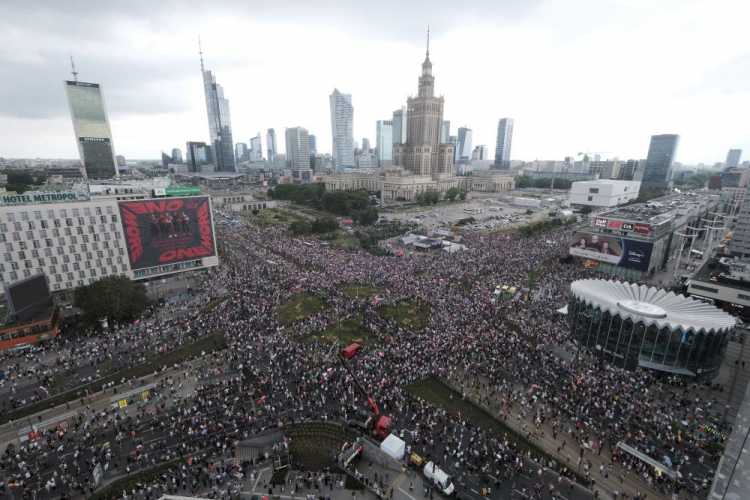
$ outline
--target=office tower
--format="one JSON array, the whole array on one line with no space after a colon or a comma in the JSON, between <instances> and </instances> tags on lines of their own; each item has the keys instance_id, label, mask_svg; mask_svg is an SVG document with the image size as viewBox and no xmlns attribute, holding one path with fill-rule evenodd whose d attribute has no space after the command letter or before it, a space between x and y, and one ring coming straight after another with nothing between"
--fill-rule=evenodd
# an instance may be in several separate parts
<instances>
[{"instance_id":1,"label":"office tower","mask_svg":"<svg viewBox=\"0 0 750 500\"><path fill-rule=\"evenodd\" d=\"M652 135L646 162L643 171L643 176L642 185L649 188L668 189L672 189L672 172L674 161L679 143L679 135L673 134Z\"/></svg>"},{"instance_id":2,"label":"office tower","mask_svg":"<svg viewBox=\"0 0 750 500\"><path fill-rule=\"evenodd\" d=\"M452 134L449 138L448 143L452 145L454 153L451 157L451 161L456 164L456 156L458 149L458 140L457 136L453 135Z\"/></svg>"},{"instance_id":3,"label":"office tower","mask_svg":"<svg viewBox=\"0 0 750 500\"><path fill-rule=\"evenodd\" d=\"M211 141L215 158L216 171L232 172L236 171L230 115L229 102L224 96L223 88L218 84L211 72L204 70L201 48L200 56L207 110L208 122Z\"/></svg>"},{"instance_id":4,"label":"office tower","mask_svg":"<svg viewBox=\"0 0 750 500\"><path fill-rule=\"evenodd\" d=\"M382 167L382 162L388 162L392 161L393 139L393 120L378 120L376 123L376 143L377 157Z\"/></svg>"},{"instance_id":5,"label":"office tower","mask_svg":"<svg viewBox=\"0 0 750 500\"><path fill-rule=\"evenodd\" d=\"M600 162L601 160L601 155L599 154L595 154L594 157L594 161L596 162Z\"/></svg>"},{"instance_id":6,"label":"office tower","mask_svg":"<svg viewBox=\"0 0 750 500\"><path fill-rule=\"evenodd\" d=\"M440 142L443 144L447 144L450 136L450 121L446 120L443 120L442 124L442 128Z\"/></svg>"},{"instance_id":7,"label":"office tower","mask_svg":"<svg viewBox=\"0 0 750 500\"><path fill-rule=\"evenodd\" d=\"M472 145L472 130L465 127L459 127L457 136L458 146L455 156L457 160L456 163L467 162L471 159Z\"/></svg>"},{"instance_id":8,"label":"office tower","mask_svg":"<svg viewBox=\"0 0 750 500\"><path fill-rule=\"evenodd\" d=\"M370 151L371 148L369 138L363 138L362 143L362 151L365 153L371 152Z\"/></svg>"},{"instance_id":9,"label":"office tower","mask_svg":"<svg viewBox=\"0 0 750 500\"><path fill-rule=\"evenodd\" d=\"M496 141L495 160L491 168L495 170L510 170L510 159L514 121L510 118L504 118L499 121Z\"/></svg>"},{"instance_id":10,"label":"office tower","mask_svg":"<svg viewBox=\"0 0 750 500\"><path fill-rule=\"evenodd\" d=\"M444 98L434 96L434 85L435 79L432 73L432 64L429 58L429 29L428 31L426 57L422 65L422 73L418 80L418 95L407 99L408 118L406 143L393 146L393 166L400 166L414 174L425 175L453 173L452 161L454 150L452 145L440 143L443 121Z\"/></svg>"},{"instance_id":11,"label":"office tower","mask_svg":"<svg viewBox=\"0 0 750 500\"><path fill-rule=\"evenodd\" d=\"M266 135L267 143L267 157L269 161L273 161L273 156L278 153L277 146L277 142L275 131L273 128L269 128Z\"/></svg>"},{"instance_id":12,"label":"office tower","mask_svg":"<svg viewBox=\"0 0 750 500\"><path fill-rule=\"evenodd\" d=\"M161 157L162 167L167 167L170 163L171 165L172 160L171 156L162 151L161 153Z\"/></svg>"},{"instance_id":13,"label":"office tower","mask_svg":"<svg viewBox=\"0 0 750 500\"><path fill-rule=\"evenodd\" d=\"M312 134L308 134L308 140L309 148L311 153L317 152L316 136Z\"/></svg>"},{"instance_id":14,"label":"office tower","mask_svg":"<svg viewBox=\"0 0 750 500\"><path fill-rule=\"evenodd\" d=\"M263 151L262 147L261 136L258 132L254 137L250 138L249 148L249 157L251 161L259 161L263 160Z\"/></svg>"},{"instance_id":15,"label":"office tower","mask_svg":"<svg viewBox=\"0 0 750 500\"><path fill-rule=\"evenodd\" d=\"M108 179L118 176L114 147L103 93L99 84L81 82L77 81L77 74L73 66L74 81L64 81L64 85L75 132L79 153L86 177L90 179Z\"/></svg>"},{"instance_id":16,"label":"office tower","mask_svg":"<svg viewBox=\"0 0 750 500\"><path fill-rule=\"evenodd\" d=\"M332 142L334 163L335 169L340 171L345 168L351 168L355 167L354 156L353 123L353 109L351 95L342 93L335 89L330 96L331 123L333 144Z\"/></svg>"},{"instance_id":17,"label":"office tower","mask_svg":"<svg viewBox=\"0 0 750 500\"><path fill-rule=\"evenodd\" d=\"M478 145L473 149L471 159L474 160L485 160L489 159L489 149L484 145Z\"/></svg>"},{"instance_id":18,"label":"office tower","mask_svg":"<svg viewBox=\"0 0 750 500\"><path fill-rule=\"evenodd\" d=\"M627 161L624 167L621 171L621 180L637 180L634 178L636 173L639 169L639 161L631 159Z\"/></svg>"},{"instance_id":19,"label":"office tower","mask_svg":"<svg viewBox=\"0 0 750 500\"><path fill-rule=\"evenodd\" d=\"M310 157L308 137L308 131L302 127L286 128L286 160L288 168L297 169L309 168L310 162Z\"/></svg>"},{"instance_id":20,"label":"office tower","mask_svg":"<svg viewBox=\"0 0 750 500\"><path fill-rule=\"evenodd\" d=\"M239 162L247 160L249 156L249 152L248 147L246 143L235 143L235 158L236 162Z\"/></svg>"},{"instance_id":21,"label":"office tower","mask_svg":"<svg viewBox=\"0 0 750 500\"><path fill-rule=\"evenodd\" d=\"M282 154L276 153L271 157L271 161L274 165L274 168L278 169L282 169L286 167L286 154Z\"/></svg>"},{"instance_id":22,"label":"office tower","mask_svg":"<svg viewBox=\"0 0 750 500\"><path fill-rule=\"evenodd\" d=\"M407 109L403 105L400 109L393 112L392 120L393 124L393 140L394 144L405 144L407 139L407 126L408 122L407 117Z\"/></svg>"},{"instance_id":23,"label":"office tower","mask_svg":"<svg viewBox=\"0 0 750 500\"><path fill-rule=\"evenodd\" d=\"M204 142L186 142L186 164L187 162L189 172L202 172L202 165L209 165L213 164L213 155L212 148Z\"/></svg>"},{"instance_id":24,"label":"office tower","mask_svg":"<svg viewBox=\"0 0 750 500\"><path fill-rule=\"evenodd\" d=\"M730 149L727 154L726 159L724 166L726 168L739 168L742 153L742 149Z\"/></svg>"},{"instance_id":25,"label":"office tower","mask_svg":"<svg viewBox=\"0 0 750 500\"><path fill-rule=\"evenodd\" d=\"M175 164L181 164L183 163L183 159L182 152L179 148L173 148L172 151L172 163Z\"/></svg>"}]
</instances>

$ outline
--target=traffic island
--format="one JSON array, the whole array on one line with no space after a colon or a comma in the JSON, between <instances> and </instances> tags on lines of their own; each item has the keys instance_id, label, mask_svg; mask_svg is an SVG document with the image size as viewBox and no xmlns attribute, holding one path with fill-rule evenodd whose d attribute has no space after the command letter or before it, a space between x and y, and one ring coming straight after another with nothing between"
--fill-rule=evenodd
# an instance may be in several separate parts
<instances>
[{"instance_id":1,"label":"traffic island","mask_svg":"<svg viewBox=\"0 0 750 500\"><path fill-rule=\"evenodd\" d=\"M336 460L345 443L352 443L357 439L358 434L344 425L332 422L317 421L288 424L285 429L286 435L291 438L290 451L292 455L292 467L296 469L321 471L328 467L335 472L342 472L336 465Z\"/></svg>"},{"instance_id":2,"label":"traffic island","mask_svg":"<svg viewBox=\"0 0 750 500\"><path fill-rule=\"evenodd\" d=\"M408 299L392 304L383 305L376 310L382 319L393 320L399 327L410 330L416 331L424 329L428 325L431 312L431 308L427 303L414 299Z\"/></svg>"},{"instance_id":3,"label":"traffic island","mask_svg":"<svg viewBox=\"0 0 750 500\"><path fill-rule=\"evenodd\" d=\"M311 293L302 293L291 297L278 307L276 314L276 321L281 326L288 326L327 309L329 305L323 298Z\"/></svg>"},{"instance_id":4,"label":"traffic island","mask_svg":"<svg viewBox=\"0 0 750 500\"><path fill-rule=\"evenodd\" d=\"M322 332L311 334L300 338L300 341L307 343L315 341L328 344L333 344L338 338L342 347L355 343L365 347L374 345L377 341L377 337L375 333L363 325L362 315L356 315L352 317L342 320L328 327Z\"/></svg>"},{"instance_id":5,"label":"traffic island","mask_svg":"<svg viewBox=\"0 0 750 500\"><path fill-rule=\"evenodd\" d=\"M366 298L375 295L385 293L386 289L383 287L378 287L370 284L348 283L339 283L336 287L339 291L343 292L346 297L353 298Z\"/></svg>"}]
</instances>

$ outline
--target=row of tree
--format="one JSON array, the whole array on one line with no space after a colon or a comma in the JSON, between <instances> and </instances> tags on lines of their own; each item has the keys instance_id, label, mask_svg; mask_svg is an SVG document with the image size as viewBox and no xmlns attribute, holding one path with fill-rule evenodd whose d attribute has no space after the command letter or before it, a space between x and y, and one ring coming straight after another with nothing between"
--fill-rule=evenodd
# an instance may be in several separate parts
<instances>
[{"instance_id":1,"label":"row of tree","mask_svg":"<svg viewBox=\"0 0 750 500\"><path fill-rule=\"evenodd\" d=\"M540 233L546 232L561 226L568 226L578 222L578 218L574 216L564 220L559 218L545 220L519 227L518 231L522 236L527 237Z\"/></svg>"},{"instance_id":2,"label":"row of tree","mask_svg":"<svg viewBox=\"0 0 750 500\"><path fill-rule=\"evenodd\" d=\"M289 229L294 235L321 234L337 230L339 226L337 220L332 217L316 218L312 223L307 220L298 220L291 223Z\"/></svg>"},{"instance_id":3,"label":"row of tree","mask_svg":"<svg viewBox=\"0 0 750 500\"><path fill-rule=\"evenodd\" d=\"M368 225L378 221L378 211L374 208L375 203L366 191L325 191L324 185L320 183L314 184L283 184L268 190L268 196L273 199L291 201L295 203L302 204L331 213L335 215L350 218L362 225Z\"/></svg>"},{"instance_id":4,"label":"row of tree","mask_svg":"<svg viewBox=\"0 0 750 500\"><path fill-rule=\"evenodd\" d=\"M515 176L515 184L517 189L531 188L549 189L552 185L552 178L534 179L522 176ZM571 189L572 181L564 179L556 179L554 181L554 189L561 189L566 190Z\"/></svg>"},{"instance_id":5,"label":"row of tree","mask_svg":"<svg viewBox=\"0 0 750 500\"><path fill-rule=\"evenodd\" d=\"M46 173L38 172L33 173L25 170L5 169L0 172L8 176L8 180L4 187L9 191L14 191L21 194L29 190L34 186L43 185L47 179Z\"/></svg>"}]
</instances>

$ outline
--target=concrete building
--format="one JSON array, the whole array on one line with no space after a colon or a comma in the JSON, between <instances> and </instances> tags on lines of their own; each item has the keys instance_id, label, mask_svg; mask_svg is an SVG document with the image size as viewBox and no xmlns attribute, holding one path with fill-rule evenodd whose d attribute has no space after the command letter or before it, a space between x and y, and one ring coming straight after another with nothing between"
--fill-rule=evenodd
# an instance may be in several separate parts
<instances>
[{"instance_id":1,"label":"concrete building","mask_svg":"<svg viewBox=\"0 0 750 500\"><path fill-rule=\"evenodd\" d=\"M0 277L4 283L12 283L42 272L48 276L50 288L54 293L89 284L104 276L123 275L135 280L149 279L218 265L211 212L210 198L198 196L189 198L206 204L204 223L210 233L213 247L197 253L201 257L191 258L191 246L196 238L197 217L189 222L190 227L175 227L169 221L169 232L177 235L173 247L186 246L179 256L151 243L166 228L164 224L149 236L123 218L137 218L126 204L130 202L176 203L187 198L153 198L154 189L140 188L128 184L115 183L111 184L90 184L78 190L50 192L30 192L15 196L2 196L0 208L0 240L4 245L4 252L0 267ZM138 243L127 240L134 235L141 238ZM140 253L134 250L128 255L128 248L141 249ZM167 188L155 188L165 193Z\"/></svg>"},{"instance_id":2,"label":"concrete building","mask_svg":"<svg viewBox=\"0 0 750 500\"><path fill-rule=\"evenodd\" d=\"M346 168L351 168L355 167L354 154L355 149L353 135L353 110L351 94L343 94L335 88L333 92L329 97L331 117L332 139L332 146L335 168L340 171Z\"/></svg>"},{"instance_id":3,"label":"concrete building","mask_svg":"<svg viewBox=\"0 0 750 500\"><path fill-rule=\"evenodd\" d=\"M302 127L286 128L286 148L287 152L286 159L287 167L291 169L291 176L295 182L308 183L312 181L312 172L310 158L310 153L308 139L308 133L306 129Z\"/></svg>"},{"instance_id":4,"label":"concrete building","mask_svg":"<svg viewBox=\"0 0 750 500\"><path fill-rule=\"evenodd\" d=\"M371 153L363 153L355 156L355 164L357 169L375 169L379 168L379 162L378 158L375 154Z\"/></svg>"},{"instance_id":5,"label":"concrete building","mask_svg":"<svg viewBox=\"0 0 750 500\"><path fill-rule=\"evenodd\" d=\"M673 134L652 135L644 169L642 182L644 187L663 189L672 189L672 175L673 167L680 139L679 135Z\"/></svg>"},{"instance_id":6,"label":"concrete building","mask_svg":"<svg viewBox=\"0 0 750 500\"><path fill-rule=\"evenodd\" d=\"M281 154L277 153L272 155L271 162L273 163L274 167L275 168L280 170L286 167L287 154Z\"/></svg>"},{"instance_id":7,"label":"concrete building","mask_svg":"<svg viewBox=\"0 0 750 500\"><path fill-rule=\"evenodd\" d=\"M637 198L640 188L640 182L636 181L604 180L594 180L592 181L581 181L573 182L571 188L569 201L572 206L613 207L626 203Z\"/></svg>"},{"instance_id":8,"label":"concrete building","mask_svg":"<svg viewBox=\"0 0 750 500\"><path fill-rule=\"evenodd\" d=\"M738 168L740 164L742 153L742 149L730 149L727 154L726 159L724 165L725 168Z\"/></svg>"},{"instance_id":9,"label":"concrete building","mask_svg":"<svg viewBox=\"0 0 750 500\"><path fill-rule=\"evenodd\" d=\"M729 249L732 254L745 258L750 258L750 197L745 196L740 208L738 217L732 232L732 238L729 244Z\"/></svg>"},{"instance_id":10,"label":"concrete building","mask_svg":"<svg viewBox=\"0 0 750 500\"><path fill-rule=\"evenodd\" d=\"M376 123L376 143L377 157L380 163L384 166L390 166L393 158L393 120L378 120Z\"/></svg>"},{"instance_id":11,"label":"concrete building","mask_svg":"<svg viewBox=\"0 0 750 500\"><path fill-rule=\"evenodd\" d=\"M268 160L272 162L274 155L278 154L277 145L277 140L275 131L273 128L269 128L266 135L267 155Z\"/></svg>"},{"instance_id":12,"label":"concrete building","mask_svg":"<svg viewBox=\"0 0 750 500\"><path fill-rule=\"evenodd\" d=\"M261 137L260 133L257 133L254 137L250 138L250 142L249 157L251 161L263 161L263 151Z\"/></svg>"},{"instance_id":13,"label":"concrete building","mask_svg":"<svg viewBox=\"0 0 750 500\"><path fill-rule=\"evenodd\" d=\"M621 176L622 166L623 162L611 160L605 161L593 161L585 160L583 161L576 161L573 165L573 171L580 172L587 172L591 174L598 174L598 179L608 179L619 180Z\"/></svg>"},{"instance_id":14,"label":"concrete building","mask_svg":"<svg viewBox=\"0 0 750 500\"><path fill-rule=\"evenodd\" d=\"M435 96L434 89L435 78L432 74L432 64L429 58L429 35L426 56L422 66L422 73L418 80L418 96L407 98L407 107L409 115L406 142L393 145L393 165L400 167L416 175L449 174L453 172L452 160L454 152L453 146L449 144L440 144L440 137L442 129L444 98Z\"/></svg>"},{"instance_id":15,"label":"concrete building","mask_svg":"<svg viewBox=\"0 0 750 500\"><path fill-rule=\"evenodd\" d=\"M484 145L478 145L472 150L471 160L477 160L481 161L483 160L487 160L489 156L489 149Z\"/></svg>"},{"instance_id":16,"label":"concrete building","mask_svg":"<svg viewBox=\"0 0 750 500\"><path fill-rule=\"evenodd\" d=\"M118 168L116 162L116 156L103 93L99 84L93 83L80 82L76 80L72 81L64 81L65 88L79 153L86 177L90 179L110 179L118 176Z\"/></svg>"},{"instance_id":17,"label":"concrete building","mask_svg":"<svg viewBox=\"0 0 750 500\"><path fill-rule=\"evenodd\" d=\"M317 152L317 145L316 136L312 134L308 134L308 142L311 154L313 154Z\"/></svg>"},{"instance_id":18,"label":"concrete building","mask_svg":"<svg viewBox=\"0 0 750 500\"><path fill-rule=\"evenodd\" d=\"M510 157L511 151L514 120L510 118L504 118L499 121L498 125L496 145L495 156L495 161L491 169L502 170L510 170Z\"/></svg>"},{"instance_id":19,"label":"concrete building","mask_svg":"<svg viewBox=\"0 0 750 500\"><path fill-rule=\"evenodd\" d=\"M592 174L587 172L583 173L577 172L549 171L545 171L541 170L537 171L524 168L522 176L533 179L561 179L573 181L587 181L599 179L599 174Z\"/></svg>"},{"instance_id":20,"label":"concrete building","mask_svg":"<svg viewBox=\"0 0 750 500\"><path fill-rule=\"evenodd\" d=\"M727 194L727 204L730 205L730 212L735 214L739 213L740 209L745 199L750 178L750 171L745 169L732 168L726 170L720 174L720 189Z\"/></svg>"}]
</instances>

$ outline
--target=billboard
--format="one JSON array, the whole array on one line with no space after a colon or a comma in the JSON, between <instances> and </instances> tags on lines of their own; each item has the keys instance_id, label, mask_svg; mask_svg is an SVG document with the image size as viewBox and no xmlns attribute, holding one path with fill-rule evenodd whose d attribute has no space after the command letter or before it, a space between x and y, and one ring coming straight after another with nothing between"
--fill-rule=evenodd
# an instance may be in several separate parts
<instances>
[{"instance_id":1,"label":"billboard","mask_svg":"<svg viewBox=\"0 0 750 500\"><path fill-rule=\"evenodd\" d=\"M586 258L644 272L649 270L653 244L614 236L589 233L585 232L575 232L571 239L569 253L572 255Z\"/></svg>"},{"instance_id":2,"label":"billboard","mask_svg":"<svg viewBox=\"0 0 750 500\"><path fill-rule=\"evenodd\" d=\"M200 259L216 255L216 250L209 196L180 198L162 198L158 199L118 202L131 268L134 270Z\"/></svg>"},{"instance_id":3,"label":"billboard","mask_svg":"<svg viewBox=\"0 0 750 500\"><path fill-rule=\"evenodd\" d=\"M48 306L52 303L51 294L45 273L41 273L13 284L5 285L5 293L11 314L17 315L19 320L24 320L32 317L38 312Z\"/></svg>"}]
</instances>

